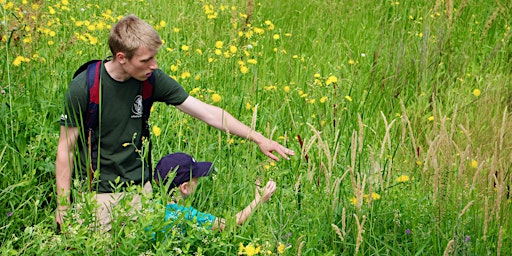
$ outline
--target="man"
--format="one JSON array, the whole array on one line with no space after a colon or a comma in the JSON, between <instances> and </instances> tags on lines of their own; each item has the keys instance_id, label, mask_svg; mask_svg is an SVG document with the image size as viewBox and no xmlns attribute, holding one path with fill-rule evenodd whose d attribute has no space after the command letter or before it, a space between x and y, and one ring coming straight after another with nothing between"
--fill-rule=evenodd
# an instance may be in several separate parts
<instances>
[{"instance_id":1,"label":"man","mask_svg":"<svg viewBox=\"0 0 512 256\"><path fill-rule=\"evenodd\" d=\"M226 224L225 220L217 217L210 214L201 212L190 206L188 207L183 206L183 200L195 193L199 177L209 176L213 170L211 162L197 162L194 158L187 154L183 153L173 153L162 158L158 163L155 170L154 179L160 184L166 184L171 181L168 187L170 200L166 206L165 220L169 220L175 222L181 219L181 217L188 221L194 221L200 226L204 226L216 230L223 230ZM236 225L242 225L260 205L268 201L276 190L276 183L273 181L268 181L264 188L259 189L259 179L258 181L254 199L242 210L236 214Z\"/></svg>"},{"instance_id":2,"label":"man","mask_svg":"<svg viewBox=\"0 0 512 256\"><path fill-rule=\"evenodd\" d=\"M143 186L146 192L151 192L151 186L148 167L141 159L132 146L125 146L133 142L139 150L142 146L143 119L141 113L142 82L153 76L155 84L152 95L153 100L173 105L179 110L204 122L213 127L250 140L255 142L263 153L274 160L279 160L274 151L286 159L294 152L253 130L219 107L207 104L191 96L175 81L158 68L155 57L162 44L160 36L150 25L133 15L128 15L119 21L111 30L108 43L112 54L112 59L104 61L100 70L100 115L98 123L93 129L92 140L98 141L98 150L91 149L84 126L85 115L89 102L86 71L73 78L66 96L66 107L61 119L61 126L56 163L56 185L58 198L57 203L56 220L59 225L70 204L70 191L73 168L78 168L79 179L84 185L97 192L96 199L100 206L97 213L100 224L108 229L110 224L110 208L118 202L122 195L113 194L112 183L118 181L126 185L131 183ZM96 169L94 159L99 159L99 180L94 180L95 172L88 169ZM133 207L140 207L140 198L134 198ZM74 156L75 146L78 146L78 155ZM100 156L90 157L96 153Z\"/></svg>"}]
</instances>

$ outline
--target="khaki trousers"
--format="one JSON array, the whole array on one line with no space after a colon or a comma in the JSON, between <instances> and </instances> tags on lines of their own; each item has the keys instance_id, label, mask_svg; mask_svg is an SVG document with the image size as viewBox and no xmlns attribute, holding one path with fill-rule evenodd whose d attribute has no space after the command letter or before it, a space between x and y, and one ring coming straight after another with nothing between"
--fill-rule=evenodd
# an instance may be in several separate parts
<instances>
[{"instance_id":1,"label":"khaki trousers","mask_svg":"<svg viewBox=\"0 0 512 256\"><path fill-rule=\"evenodd\" d=\"M112 209L119 204L119 203L124 197L126 193L102 193L100 194L96 194L93 199L95 200L98 206L96 213L96 219L100 229L103 231L108 231L111 229L112 215ZM141 195L135 194L133 198L130 203L131 208L132 212L129 214L132 214L136 211L141 210ZM148 194L152 193L152 189L151 182L145 182L143 189L143 193ZM136 220L135 216L132 220Z\"/></svg>"}]
</instances>

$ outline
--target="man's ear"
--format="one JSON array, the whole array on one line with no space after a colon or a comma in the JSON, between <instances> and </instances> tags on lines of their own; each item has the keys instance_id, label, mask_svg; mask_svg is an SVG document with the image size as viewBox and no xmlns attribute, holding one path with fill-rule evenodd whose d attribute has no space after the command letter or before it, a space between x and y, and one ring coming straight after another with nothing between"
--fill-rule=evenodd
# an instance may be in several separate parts
<instances>
[{"instance_id":1,"label":"man's ear","mask_svg":"<svg viewBox=\"0 0 512 256\"><path fill-rule=\"evenodd\" d=\"M117 52L115 55L117 61L121 64L127 63L125 62L127 61L126 54L122 52Z\"/></svg>"}]
</instances>

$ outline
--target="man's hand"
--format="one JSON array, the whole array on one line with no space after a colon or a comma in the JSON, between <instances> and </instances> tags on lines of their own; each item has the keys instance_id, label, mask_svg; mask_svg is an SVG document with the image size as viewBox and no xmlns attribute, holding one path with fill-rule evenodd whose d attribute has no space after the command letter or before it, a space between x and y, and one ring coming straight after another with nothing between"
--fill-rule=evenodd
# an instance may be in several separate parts
<instances>
[{"instance_id":1,"label":"man's hand","mask_svg":"<svg viewBox=\"0 0 512 256\"><path fill-rule=\"evenodd\" d=\"M292 156L294 155L294 151L287 148L272 140L264 140L260 142L259 141L258 145L261 151L267 156L276 161L279 161L279 159L275 154L274 156L273 152L276 152L284 158L288 160L290 155Z\"/></svg>"}]
</instances>

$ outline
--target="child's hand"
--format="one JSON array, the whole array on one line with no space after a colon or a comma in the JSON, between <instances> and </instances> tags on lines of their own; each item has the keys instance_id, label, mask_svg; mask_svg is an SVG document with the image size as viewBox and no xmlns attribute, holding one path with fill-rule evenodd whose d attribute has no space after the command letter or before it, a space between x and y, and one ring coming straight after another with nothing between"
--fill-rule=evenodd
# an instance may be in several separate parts
<instances>
[{"instance_id":1,"label":"child's hand","mask_svg":"<svg viewBox=\"0 0 512 256\"><path fill-rule=\"evenodd\" d=\"M276 190L276 183L273 181L272 180L268 181L265 187L261 188L260 185L260 181L259 178L256 182L257 187L256 190L256 195L255 197L257 201L261 200L261 203L264 203L269 200L272 195ZM260 192L262 192L262 195L260 195Z\"/></svg>"}]
</instances>

